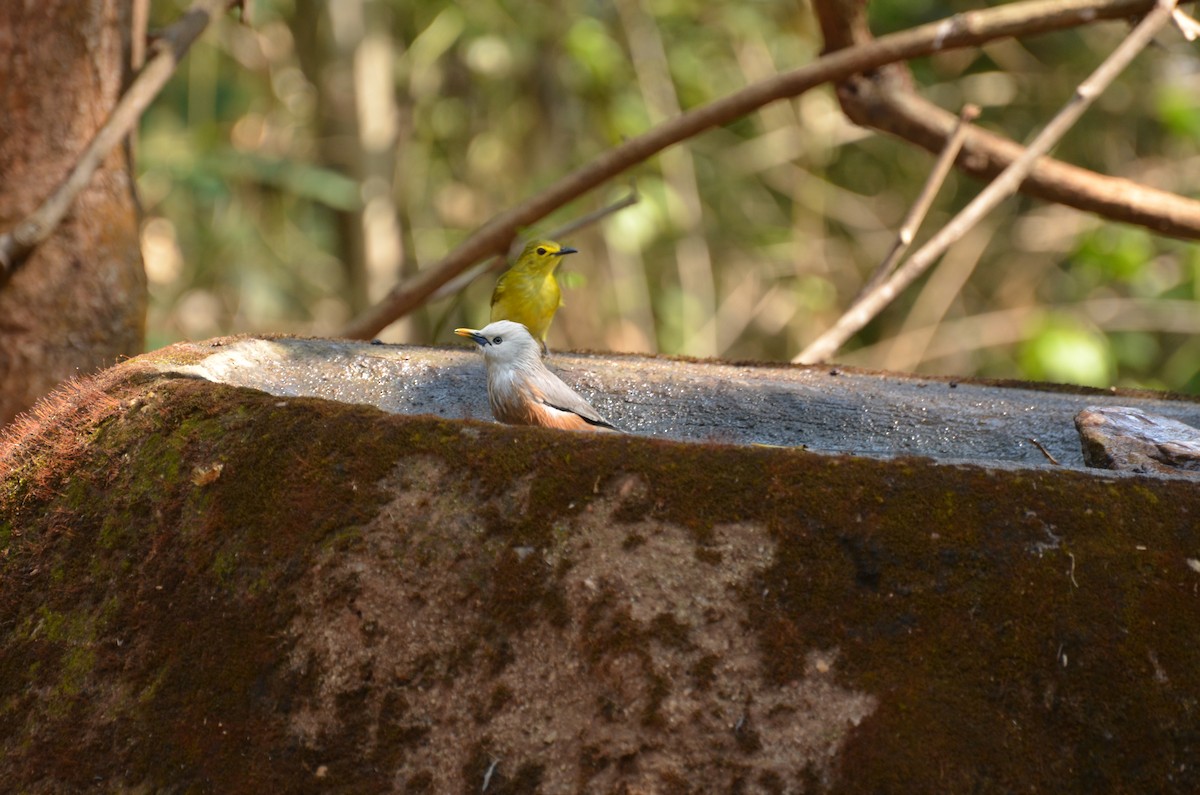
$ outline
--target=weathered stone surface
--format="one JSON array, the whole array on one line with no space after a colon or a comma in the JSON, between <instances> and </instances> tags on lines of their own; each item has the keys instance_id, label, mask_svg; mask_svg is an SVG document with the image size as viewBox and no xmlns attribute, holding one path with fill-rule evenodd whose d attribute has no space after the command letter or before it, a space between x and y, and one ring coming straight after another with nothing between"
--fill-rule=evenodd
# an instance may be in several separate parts
<instances>
[{"instance_id":1,"label":"weathered stone surface","mask_svg":"<svg viewBox=\"0 0 1200 795\"><path fill-rule=\"evenodd\" d=\"M19 791L344 792L498 792L1195 792L1200 785L1200 647L1194 641L1200 606L1199 492L1190 480L1050 467L1002 467L501 427L491 423L391 414L366 406L278 395L160 372L205 362L194 345L134 361L60 398L0 443L0 753L6 785Z\"/></svg>"},{"instance_id":2,"label":"weathered stone surface","mask_svg":"<svg viewBox=\"0 0 1200 795\"><path fill-rule=\"evenodd\" d=\"M921 455L945 461L980 462L993 467L1085 467L1073 418L1084 408L1126 405L1133 399L1144 410L1200 426L1200 402L1160 393L1091 389L1043 384L940 379L842 368L708 362L658 357L554 353L547 363L617 425L641 435L680 440L785 446L837 453L880 456ZM187 347L195 361L180 371L228 384L251 387L282 396L310 396L373 405L392 412L490 420L482 358L466 345L455 348L377 345L329 340L245 338Z\"/></svg>"},{"instance_id":3,"label":"weathered stone surface","mask_svg":"<svg viewBox=\"0 0 1200 795\"><path fill-rule=\"evenodd\" d=\"M1092 467L1121 470L1189 475L1200 478L1200 430L1175 420L1132 407L1095 407L1082 410L1074 420L1080 434L1085 462Z\"/></svg>"}]
</instances>

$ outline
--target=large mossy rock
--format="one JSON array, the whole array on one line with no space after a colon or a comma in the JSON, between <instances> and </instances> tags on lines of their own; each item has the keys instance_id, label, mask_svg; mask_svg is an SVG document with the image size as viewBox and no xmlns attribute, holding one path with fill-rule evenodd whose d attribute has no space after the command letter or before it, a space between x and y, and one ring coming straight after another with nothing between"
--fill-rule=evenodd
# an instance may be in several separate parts
<instances>
[{"instance_id":1,"label":"large mossy rock","mask_svg":"<svg viewBox=\"0 0 1200 795\"><path fill-rule=\"evenodd\" d=\"M388 413L370 406L260 391L201 379L210 350L184 346L124 364L44 405L0 443L0 775L7 790L34 792L749 792L1194 792L1200 790L1200 492L1195 481L1052 467L837 455L796 449L511 428L480 421ZM416 370L483 386L479 361L417 350L392 358L412 384ZM715 365L678 363L693 380Z\"/></svg>"}]
</instances>

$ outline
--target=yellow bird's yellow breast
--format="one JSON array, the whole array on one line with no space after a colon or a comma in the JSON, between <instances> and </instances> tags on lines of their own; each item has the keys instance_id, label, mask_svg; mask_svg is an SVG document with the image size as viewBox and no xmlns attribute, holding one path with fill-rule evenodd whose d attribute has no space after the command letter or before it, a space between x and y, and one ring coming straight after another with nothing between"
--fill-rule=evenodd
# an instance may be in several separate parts
<instances>
[{"instance_id":1,"label":"yellow bird's yellow breast","mask_svg":"<svg viewBox=\"0 0 1200 795\"><path fill-rule=\"evenodd\" d=\"M561 292L553 273L531 273L514 268L502 275L492 295L491 321L506 319L526 325L534 339L544 340L553 317L561 303Z\"/></svg>"},{"instance_id":2,"label":"yellow bird's yellow breast","mask_svg":"<svg viewBox=\"0 0 1200 795\"><path fill-rule=\"evenodd\" d=\"M508 320L524 325L535 339L541 341L544 352L547 333L554 316L562 302L560 289L554 274L564 255L576 253L576 249L546 240L536 240L528 243L514 265L498 279L492 298L491 321Z\"/></svg>"}]
</instances>

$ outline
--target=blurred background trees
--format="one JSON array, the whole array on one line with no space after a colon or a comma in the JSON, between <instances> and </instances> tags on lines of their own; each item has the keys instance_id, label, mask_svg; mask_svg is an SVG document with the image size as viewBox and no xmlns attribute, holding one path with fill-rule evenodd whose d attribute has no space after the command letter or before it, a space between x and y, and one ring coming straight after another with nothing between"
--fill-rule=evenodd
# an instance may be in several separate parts
<instances>
[{"instance_id":1,"label":"blurred background trees","mask_svg":"<svg viewBox=\"0 0 1200 795\"><path fill-rule=\"evenodd\" d=\"M145 214L142 237L151 296L147 347L241 331L328 335L401 279L439 258L485 220L653 123L815 58L822 45L811 10L803 3L678 0L622 0L551 5L515 0L410 3L397 0L254 0L250 26L228 17L195 46L173 83L143 120L136 162ZM551 331L550 346L787 361L836 318L886 252L934 157L908 144L855 127L844 119L831 89L825 87L696 137L555 214L527 235L544 232L629 194L632 176L640 201L565 240L582 251L564 263L565 306ZM1018 195L1003 206L835 358L867 367L1200 391L1200 254L1196 246ZM1171 29L1108 91L1054 153L1062 160L1194 198L1200 183L1200 77L1196 48ZM1022 141L1055 111L1128 29L1109 22L1072 31L951 52L910 63L921 93L954 113L967 101L984 108L978 124ZM451 328L485 322L494 275L483 275L462 292L432 302L380 335L387 340L452 345ZM974 3L872 2L869 13L877 35L943 17ZM981 188L978 182L953 174L922 230L926 237ZM157 21L173 20L185 3L155 2Z\"/></svg>"}]
</instances>

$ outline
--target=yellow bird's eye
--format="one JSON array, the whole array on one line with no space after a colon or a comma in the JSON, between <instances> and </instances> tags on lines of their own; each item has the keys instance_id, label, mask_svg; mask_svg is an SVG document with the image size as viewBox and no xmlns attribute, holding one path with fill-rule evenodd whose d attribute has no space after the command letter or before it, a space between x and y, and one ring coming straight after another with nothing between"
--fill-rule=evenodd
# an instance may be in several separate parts
<instances>
[{"instance_id":1,"label":"yellow bird's eye","mask_svg":"<svg viewBox=\"0 0 1200 795\"><path fill-rule=\"evenodd\" d=\"M543 247L539 247L536 249L536 253L540 256L545 256L547 252L545 248Z\"/></svg>"},{"instance_id":2,"label":"yellow bird's eye","mask_svg":"<svg viewBox=\"0 0 1200 795\"><path fill-rule=\"evenodd\" d=\"M493 338L493 344L500 344L502 341L502 337L498 336L497 336Z\"/></svg>"}]
</instances>

